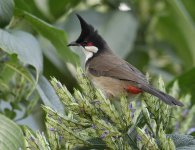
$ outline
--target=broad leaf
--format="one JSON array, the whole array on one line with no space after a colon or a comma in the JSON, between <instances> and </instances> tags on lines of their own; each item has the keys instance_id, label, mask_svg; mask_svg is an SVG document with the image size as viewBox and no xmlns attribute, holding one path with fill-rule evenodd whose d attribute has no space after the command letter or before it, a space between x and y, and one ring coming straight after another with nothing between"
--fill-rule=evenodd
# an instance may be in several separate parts
<instances>
[{"instance_id":1,"label":"broad leaf","mask_svg":"<svg viewBox=\"0 0 195 150\"><path fill-rule=\"evenodd\" d=\"M64 112L64 108L55 91L49 82L44 76L40 76L37 87L37 90L44 104L45 105L50 107L59 112L63 114Z\"/></svg>"},{"instance_id":2,"label":"broad leaf","mask_svg":"<svg viewBox=\"0 0 195 150\"><path fill-rule=\"evenodd\" d=\"M138 48L136 48L127 56L126 60L130 63L137 67L137 68L142 69L144 68L144 66L148 65L148 64L150 60L148 52L146 50L136 47Z\"/></svg>"},{"instance_id":3,"label":"broad leaf","mask_svg":"<svg viewBox=\"0 0 195 150\"><path fill-rule=\"evenodd\" d=\"M195 1L193 0L181 0L188 12L193 19L194 23L195 21L195 11L194 7L195 5Z\"/></svg>"},{"instance_id":4,"label":"broad leaf","mask_svg":"<svg viewBox=\"0 0 195 150\"><path fill-rule=\"evenodd\" d=\"M5 26L9 23L11 19L13 14L14 4L13 0L0 0L0 27L4 27Z\"/></svg>"},{"instance_id":5,"label":"broad leaf","mask_svg":"<svg viewBox=\"0 0 195 150\"><path fill-rule=\"evenodd\" d=\"M67 39L66 35L64 31L57 28L47 23L32 15L24 11L17 9L16 14L16 15L21 17L30 23L35 30L50 41L55 47L60 57L64 59L67 62L71 62L71 63L76 65L78 63L78 59L79 60L77 55L71 51L70 50L66 45L67 45Z\"/></svg>"},{"instance_id":6,"label":"broad leaf","mask_svg":"<svg viewBox=\"0 0 195 150\"><path fill-rule=\"evenodd\" d=\"M21 31L16 31L12 30L8 31L2 30L0 28L0 48L10 54L17 54L18 57L20 61L24 63L24 65L29 65L33 66L36 70L37 77L40 72L42 72L42 68L43 68L42 64L43 60L41 50L37 41L31 34Z\"/></svg>"},{"instance_id":7,"label":"broad leaf","mask_svg":"<svg viewBox=\"0 0 195 150\"><path fill-rule=\"evenodd\" d=\"M53 73L48 76L50 76L56 74L54 73L60 74L59 71L54 72L53 71L56 69L58 69L64 74L62 75L68 77L68 74L70 77L70 74L67 73L67 68L65 66L64 62L62 58L59 58L58 54L55 48L48 40L43 37L39 37L39 40L44 56L49 59L54 66L51 66L51 64L48 65L47 63L47 59L44 60L44 76L47 71L49 72L51 70L51 72L53 72ZM52 70L51 69L49 68L52 68Z\"/></svg>"},{"instance_id":8,"label":"broad leaf","mask_svg":"<svg viewBox=\"0 0 195 150\"><path fill-rule=\"evenodd\" d=\"M108 15L108 19L109 18L102 26L102 35L107 41L110 45L110 46L116 53L122 57L124 57L132 50L134 41L135 39L137 28L137 23L134 17L129 13L125 12L116 11Z\"/></svg>"},{"instance_id":9,"label":"broad leaf","mask_svg":"<svg viewBox=\"0 0 195 150\"><path fill-rule=\"evenodd\" d=\"M57 0L59 1L54 0L50 0L48 1L49 3L49 8L51 13L55 19L61 16L62 15L63 15L71 9L77 6L78 2L79 4L81 0Z\"/></svg>"},{"instance_id":10,"label":"broad leaf","mask_svg":"<svg viewBox=\"0 0 195 150\"><path fill-rule=\"evenodd\" d=\"M13 75L17 72L13 70L15 69L10 68L9 65L7 66L8 63L13 62L11 63L16 64L15 60L14 62L13 59L15 57L14 55L10 55L10 57L7 56L9 55L5 56L6 61L5 59L5 61L1 61L0 76L1 80L2 78L3 83L7 85L8 87L9 85L9 83L13 76Z\"/></svg>"},{"instance_id":11,"label":"broad leaf","mask_svg":"<svg viewBox=\"0 0 195 150\"><path fill-rule=\"evenodd\" d=\"M187 135L175 134L171 134L167 136L169 137L174 141L176 148L176 150L191 150L195 149L195 138L193 136Z\"/></svg>"},{"instance_id":12,"label":"broad leaf","mask_svg":"<svg viewBox=\"0 0 195 150\"><path fill-rule=\"evenodd\" d=\"M25 149L24 143L24 139L23 134L21 130L17 124L16 124L12 121L6 117L2 115L0 115L0 148L3 150L14 150Z\"/></svg>"},{"instance_id":13,"label":"broad leaf","mask_svg":"<svg viewBox=\"0 0 195 150\"><path fill-rule=\"evenodd\" d=\"M28 1L24 0L14 0L15 4L15 7L20 9L23 10L24 10L44 20L47 20L48 22L48 18L41 12L39 8L36 0L32 0Z\"/></svg>"},{"instance_id":14,"label":"broad leaf","mask_svg":"<svg viewBox=\"0 0 195 150\"><path fill-rule=\"evenodd\" d=\"M195 25L191 17L181 1L175 0L171 0L173 1L168 1L168 2L170 5L176 17L174 18L176 18L178 22L178 26L180 30L182 35L183 35L186 40L186 44L187 43L193 59L193 64L195 64L195 44L193 39L195 36Z\"/></svg>"},{"instance_id":15,"label":"broad leaf","mask_svg":"<svg viewBox=\"0 0 195 150\"><path fill-rule=\"evenodd\" d=\"M193 39L195 36L195 27L192 19L185 8L182 2L177 0L170 0L172 1L167 1L166 14L166 15L161 16L158 22L157 27L157 31L159 38L161 38L172 44L173 47L177 54L182 60L186 67L184 68L191 67L194 63L195 65L195 44Z\"/></svg>"},{"instance_id":16,"label":"broad leaf","mask_svg":"<svg viewBox=\"0 0 195 150\"><path fill-rule=\"evenodd\" d=\"M192 103L195 103L195 91L194 93L195 89L195 67L190 70L184 73L177 77L171 82L170 81L169 87L171 87L171 85L175 82L173 81L178 81L181 93L188 93L192 95Z\"/></svg>"},{"instance_id":17,"label":"broad leaf","mask_svg":"<svg viewBox=\"0 0 195 150\"><path fill-rule=\"evenodd\" d=\"M34 82L31 75L30 74L27 70L28 69L26 69L21 65L19 61L15 55L13 55L11 56L9 61L5 63L5 69L11 70L15 73L17 73L24 77L26 80L33 84ZM5 76L3 78L5 77L6 79L7 74L5 74Z\"/></svg>"}]
</instances>

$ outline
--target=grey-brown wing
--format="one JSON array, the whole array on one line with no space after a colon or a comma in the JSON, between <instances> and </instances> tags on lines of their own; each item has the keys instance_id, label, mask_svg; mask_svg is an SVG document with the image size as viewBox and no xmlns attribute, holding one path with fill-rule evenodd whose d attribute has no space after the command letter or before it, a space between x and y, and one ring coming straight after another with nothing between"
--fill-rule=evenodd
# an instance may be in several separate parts
<instances>
[{"instance_id":1,"label":"grey-brown wing","mask_svg":"<svg viewBox=\"0 0 195 150\"><path fill-rule=\"evenodd\" d=\"M115 78L122 80L127 80L138 83L147 83L147 81L144 75L137 69L133 66L129 64L129 63L114 55L106 54L95 57L91 60L88 66L88 71L92 74L96 76L107 76Z\"/></svg>"},{"instance_id":2,"label":"grey-brown wing","mask_svg":"<svg viewBox=\"0 0 195 150\"><path fill-rule=\"evenodd\" d=\"M92 59L91 60L87 67L90 73L91 73L96 76L106 76L116 78L122 80L130 81L131 83L136 82L134 83L138 83L134 85L137 86L142 89L142 90L151 94L157 97L166 103L170 105L174 105L183 106L183 104L171 96L166 94L159 90L154 88L149 84L148 83L144 75L137 69L125 61L114 55L111 55L107 54L105 55L101 55Z\"/></svg>"}]
</instances>

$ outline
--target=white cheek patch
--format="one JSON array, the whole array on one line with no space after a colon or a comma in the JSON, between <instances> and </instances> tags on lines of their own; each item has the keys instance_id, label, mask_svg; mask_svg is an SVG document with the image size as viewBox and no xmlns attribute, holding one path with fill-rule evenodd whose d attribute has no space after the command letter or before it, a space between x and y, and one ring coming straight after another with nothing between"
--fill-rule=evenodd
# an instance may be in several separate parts
<instances>
[{"instance_id":1,"label":"white cheek patch","mask_svg":"<svg viewBox=\"0 0 195 150\"><path fill-rule=\"evenodd\" d=\"M97 53L98 49L97 47L93 46L85 46L83 50L84 53L86 57L86 60L84 61L86 61L93 56L94 53Z\"/></svg>"},{"instance_id":2,"label":"white cheek patch","mask_svg":"<svg viewBox=\"0 0 195 150\"><path fill-rule=\"evenodd\" d=\"M95 53L97 53L98 49L97 47L93 46L85 46L84 48L88 51Z\"/></svg>"}]
</instances>

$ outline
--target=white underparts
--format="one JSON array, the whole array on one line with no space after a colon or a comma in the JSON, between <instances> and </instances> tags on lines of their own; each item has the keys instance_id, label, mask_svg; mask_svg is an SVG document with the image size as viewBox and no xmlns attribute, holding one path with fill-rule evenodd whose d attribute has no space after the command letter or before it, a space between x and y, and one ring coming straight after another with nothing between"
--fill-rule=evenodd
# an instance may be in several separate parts
<instances>
[{"instance_id":1,"label":"white underparts","mask_svg":"<svg viewBox=\"0 0 195 150\"><path fill-rule=\"evenodd\" d=\"M86 60L84 61L86 61L93 56L94 53L97 53L98 49L97 47L93 46L85 46L83 50L84 53L86 57Z\"/></svg>"}]
</instances>

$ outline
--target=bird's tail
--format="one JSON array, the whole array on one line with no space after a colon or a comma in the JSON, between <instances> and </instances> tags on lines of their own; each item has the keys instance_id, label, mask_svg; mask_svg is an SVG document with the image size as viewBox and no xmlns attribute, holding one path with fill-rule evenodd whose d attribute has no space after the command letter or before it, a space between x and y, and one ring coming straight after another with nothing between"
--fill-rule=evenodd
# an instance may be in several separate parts
<instances>
[{"instance_id":1,"label":"bird's tail","mask_svg":"<svg viewBox=\"0 0 195 150\"><path fill-rule=\"evenodd\" d=\"M156 89L153 87L149 85L143 85L141 89L146 92L151 94L157 97L164 102L169 105L173 105L184 106L183 103L177 100L171 96L167 94L166 94L163 92L157 89Z\"/></svg>"}]
</instances>

